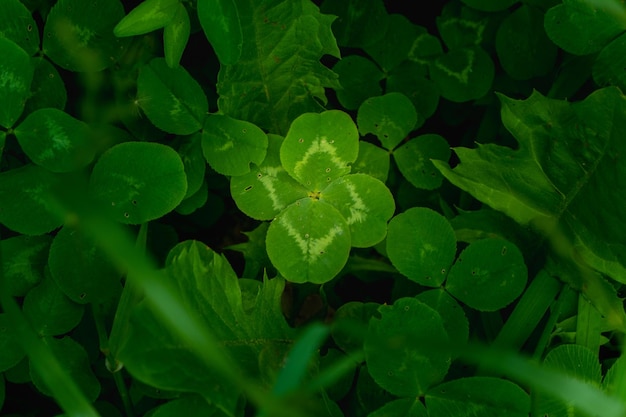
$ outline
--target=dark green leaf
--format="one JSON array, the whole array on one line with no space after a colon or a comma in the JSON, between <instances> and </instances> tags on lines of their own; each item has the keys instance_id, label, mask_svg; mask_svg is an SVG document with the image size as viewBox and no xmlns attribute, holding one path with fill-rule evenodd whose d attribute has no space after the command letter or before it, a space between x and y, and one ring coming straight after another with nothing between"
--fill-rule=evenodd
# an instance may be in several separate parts
<instances>
[{"instance_id":1,"label":"dark green leaf","mask_svg":"<svg viewBox=\"0 0 626 417\"><path fill-rule=\"evenodd\" d=\"M480 98L486 94L491 87L495 74L494 64L490 56L481 47L467 47L452 50L434 60L430 65L431 76L441 92L442 97L455 102L463 102Z\"/></svg>"},{"instance_id":2,"label":"dark green leaf","mask_svg":"<svg viewBox=\"0 0 626 417\"><path fill-rule=\"evenodd\" d=\"M412 130L417 129L422 126L427 119L434 114L439 102L440 95L436 84L430 79L425 77L427 68L420 64L407 61L394 69L388 76L386 82L386 93L398 92L407 96L413 104L417 112L417 121Z\"/></svg>"},{"instance_id":3,"label":"dark green leaf","mask_svg":"<svg viewBox=\"0 0 626 417\"><path fill-rule=\"evenodd\" d=\"M371 302L366 303L353 301L341 305L336 312L334 317L337 323L342 323L345 325L332 327L332 336L337 346L347 353L351 353L361 350L365 339L365 332L359 333L357 324L361 326L364 331L372 316L377 312L379 304ZM351 330L356 328L358 332L347 332L341 330L347 328Z\"/></svg>"},{"instance_id":4,"label":"dark green leaf","mask_svg":"<svg viewBox=\"0 0 626 417\"><path fill-rule=\"evenodd\" d=\"M3 352L0 356L0 371L3 372L17 364L25 357L25 353L16 334L13 329L13 326L8 315L4 313L0 313L0 352Z\"/></svg>"},{"instance_id":5,"label":"dark green leaf","mask_svg":"<svg viewBox=\"0 0 626 417\"><path fill-rule=\"evenodd\" d=\"M448 142L441 136L434 134L422 135L410 140L395 150L393 154L399 170L410 183L417 188L431 190L438 188L442 184L443 176L435 167L431 161L432 159L447 161L450 157L450 148Z\"/></svg>"},{"instance_id":6,"label":"dark green leaf","mask_svg":"<svg viewBox=\"0 0 626 417\"><path fill-rule=\"evenodd\" d=\"M0 250L2 254L2 275L5 281L5 289L13 296L23 296L43 279L43 274L44 268L47 264L48 252L52 239L49 235L35 236L30 236L21 235L0 240Z\"/></svg>"},{"instance_id":7,"label":"dark green leaf","mask_svg":"<svg viewBox=\"0 0 626 417\"><path fill-rule=\"evenodd\" d=\"M62 78L54 65L50 63L47 59L36 57L31 59L35 68L34 75L31 86L31 94L26 102L24 110L24 114L29 114L36 110L44 108L56 108L60 110L64 110L67 100L67 92Z\"/></svg>"},{"instance_id":8,"label":"dark green leaf","mask_svg":"<svg viewBox=\"0 0 626 417\"><path fill-rule=\"evenodd\" d=\"M482 11L491 12L505 10L520 0L461 0L468 6Z\"/></svg>"},{"instance_id":9,"label":"dark green leaf","mask_svg":"<svg viewBox=\"0 0 626 417\"><path fill-rule=\"evenodd\" d=\"M488 33L489 15L467 7L459 2L452 1L445 4L440 15L436 19L436 24L442 40L450 51L460 50L461 48L477 46L485 43L485 38ZM500 3L507 3L512 0L505 0Z\"/></svg>"},{"instance_id":10,"label":"dark green leaf","mask_svg":"<svg viewBox=\"0 0 626 417\"><path fill-rule=\"evenodd\" d=\"M446 290L455 297L470 307L482 311L494 311L505 307L517 298L525 288L527 280L527 269L520 251L514 244L502 239L493 238L475 241L464 249L451 269L446 282Z\"/></svg>"},{"instance_id":11,"label":"dark green leaf","mask_svg":"<svg viewBox=\"0 0 626 417\"><path fill-rule=\"evenodd\" d=\"M386 28L383 37L376 42L364 46L364 50L370 55L385 72L391 71L404 61L408 59L414 45L414 41L418 36L421 28L415 25L405 16L398 14L385 15L380 16L385 18L386 22L379 26L381 29ZM393 47L388 46L393 45Z\"/></svg>"},{"instance_id":12,"label":"dark green leaf","mask_svg":"<svg viewBox=\"0 0 626 417\"><path fill-rule=\"evenodd\" d=\"M365 141L359 141L359 152L357 160L352 165L352 173L360 173L369 175L383 182L387 181L390 165L390 159L389 152L375 145Z\"/></svg>"},{"instance_id":13,"label":"dark green leaf","mask_svg":"<svg viewBox=\"0 0 626 417\"><path fill-rule=\"evenodd\" d=\"M174 209L185 197L187 185L183 162L178 154L172 148L158 143L136 142L127 142L114 146L102 155L95 165L90 180L90 193L103 210L116 220L128 224L139 224L161 217Z\"/></svg>"},{"instance_id":14,"label":"dark green leaf","mask_svg":"<svg viewBox=\"0 0 626 417\"><path fill-rule=\"evenodd\" d=\"M0 64L0 100L3 104L0 108L0 127L11 128L23 112L24 106L29 94L34 72L34 66L28 54L19 46L7 38L0 37L0 54L3 58Z\"/></svg>"},{"instance_id":15,"label":"dark green leaf","mask_svg":"<svg viewBox=\"0 0 626 417\"><path fill-rule=\"evenodd\" d=\"M339 45L346 47L358 47L362 48L377 42L381 40L385 33L388 20L384 2L380 0L373 0L365 2L358 0L325 0L321 6L322 12L332 15L338 16L338 18L333 24L333 32L337 38Z\"/></svg>"},{"instance_id":16,"label":"dark green leaf","mask_svg":"<svg viewBox=\"0 0 626 417\"><path fill-rule=\"evenodd\" d=\"M91 163L95 155L96 149L89 127L83 122L74 118L60 110L53 108L43 108L29 114L23 122L15 128L14 132L22 149L33 162L53 172L66 172L75 171Z\"/></svg>"},{"instance_id":17,"label":"dark green leaf","mask_svg":"<svg viewBox=\"0 0 626 417\"><path fill-rule=\"evenodd\" d=\"M428 413L422 402L418 399L412 398L402 398L389 402L382 407L368 414L368 417L428 417Z\"/></svg>"},{"instance_id":18,"label":"dark green leaf","mask_svg":"<svg viewBox=\"0 0 626 417\"><path fill-rule=\"evenodd\" d=\"M214 50L219 60L222 65L231 65L236 64L241 55L244 41L241 22L237 2L233 0L206 0L198 3L198 17L207 38ZM248 7L247 3L244 7L243 12L248 12ZM239 4L245 4L244 1Z\"/></svg>"},{"instance_id":19,"label":"dark green leaf","mask_svg":"<svg viewBox=\"0 0 626 417\"><path fill-rule=\"evenodd\" d=\"M201 87L183 67L170 68L164 58L154 58L149 64L142 67L137 80L137 101L146 115L155 126L166 132L181 135L187 135L199 131L202 127L205 118L208 112L208 104L206 96Z\"/></svg>"},{"instance_id":20,"label":"dark green leaf","mask_svg":"<svg viewBox=\"0 0 626 417\"><path fill-rule=\"evenodd\" d=\"M190 36L191 27L189 15L183 3L178 3L178 6L172 20L165 26L163 35L165 56L166 62L170 68L174 68L178 66ZM204 2L199 3L204 5Z\"/></svg>"},{"instance_id":21,"label":"dark green leaf","mask_svg":"<svg viewBox=\"0 0 626 417\"><path fill-rule=\"evenodd\" d=\"M447 372L451 361L450 353L443 351L434 351L423 346L425 341L440 346L448 345L449 339L441 317L434 309L414 298L402 298L395 301L393 305L385 305L378 308L382 318L371 318L364 346L369 373L380 386L396 396L415 397L423 395L431 386L441 381Z\"/></svg>"},{"instance_id":22,"label":"dark green leaf","mask_svg":"<svg viewBox=\"0 0 626 417\"><path fill-rule=\"evenodd\" d=\"M4 37L14 42L30 55L34 55L38 52L40 39L38 27L29 10L18 0L4 0L2 3L2 13L0 13L0 37Z\"/></svg>"},{"instance_id":23,"label":"dark green leaf","mask_svg":"<svg viewBox=\"0 0 626 417\"><path fill-rule=\"evenodd\" d=\"M438 312L442 318L444 327L449 336L451 345L457 347L467 344L469 336L469 323L463 309L454 298L452 298L443 288L438 288L425 291L419 294L416 298Z\"/></svg>"},{"instance_id":24,"label":"dark green leaf","mask_svg":"<svg viewBox=\"0 0 626 417\"><path fill-rule=\"evenodd\" d=\"M145 0L132 10L117 23L114 29L114 34L119 37L131 36L144 34L164 27L173 20L178 8L181 4L179 0Z\"/></svg>"},{"instance_id":25,"label":"dark green leaf","mask_svg":"<svg viewBox=\"0 0 626 417\"><path fill-rule=\"evenodd\" d=\"M614 85L618 87L622 90L626 90L626 77L624 74L624 69L626 65L626 58L623 52L626 50L626 34L622 34L611 42L601 50L596 59L593 66L593 78L596 83L601 86Z\"/></svg>"},{"instance_id":26,"label":"dark green leaf","mask_svg":"<svg viewBox=\"0 0 626 417\"><path fill-rule=\"evenodd\" d=\"M205 182L206 165L206 161L202 153L202 137L200 133L187 137L183 137L181 140L181 144L178 150L178 152L183 162L187 179L187 189L185 197L186 199L197 192Z\"/></svg>"},{"instance_id":27,"label":"dark green leaf","mask_svg":"<svg viewBox=\"0 0 626 417\"><path fill-rule=\"evenodd\" d=\"M417 121L417 114L415 108L410 100L403 94L394 92L378 97L372 97L364 101L359 108L357 118L357 122L360 134L364 136L369 133L376 135L381 142L384 148L391 150L397 146L408 134L413 128Z\"/></svg>"},{"instance_id":28,"label":"dark green leaf","mask_svg":"<svg viewBox=\"0 0 626 417\"><path fill-rule=\"evenodd\" d=\"M338 74L341 88L337 90L337 98L343 107L349 110L355 110L368 98L374 96L380 96L382 93L382 88L380 83L384 76L381 70L370 60L364 57L357 55L351 55L341 59L332 69Z\"/></svg>"},{"instance_id":29,"label":"dark green leaf","mask_svg":"<svg viewBox=\"0 0 626 417\"><path fill-rule=\"evenodd\" d=\"M159 406L150 412L150 417L167 417L190 416L217 417L223 415L215 406L209 404L205 399L200 396L189 396L178 399L175 399Z\"/></svg>"},{"instance_id":30,"label":"dark green leaf","mask_svg":"<svg viewBox=\"0 0 626 417\"><path fill-rule=\"evenodd\" d=\"M114 64L124 51L126 42L117 39L113 33L113 27L124 17L124 8L119 0L59 0L50 11L44 28L43 45L43 52L55 63L63 68L71 71L88 72L95 72L109 67Z\"/></svg>"}]
</instances>

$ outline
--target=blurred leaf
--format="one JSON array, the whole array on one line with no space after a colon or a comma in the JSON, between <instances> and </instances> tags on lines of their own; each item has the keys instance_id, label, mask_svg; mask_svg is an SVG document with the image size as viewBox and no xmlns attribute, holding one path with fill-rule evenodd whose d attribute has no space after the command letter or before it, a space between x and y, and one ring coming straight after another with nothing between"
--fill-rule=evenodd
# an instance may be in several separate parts
<instances>
[{"instance_id":1,"label":"blurred leaf","mask_svg":"<svg viewBox=\"0 0 626 417\"><path fill-rule=\"evenodd\" d=\"M491 12L505 10L520 0L462 0L466 5L475 9L483 11Z\"/></svg>"},{"instance_id":2,"label":"blurred leaf","mask_svg":"<svg viewBox=\"0 0 626 417\"><path fill-rule=\"evenodd\" d=\"M382 407L368 414L368 417L397 417L401 416L408 417L428 417L428 413L422 402L418 399L412 398L401 398L389 402Z\"/></svg>"},{"instance_id":3,"label":"blurred leaf","mask_svg":"<svg viewBox=\"0 0 626 417\"><path fill-rule=\"evenodd\" d=\"M150 411L150 417L166 417L189 416L220 417L224 415L219 409L211 405L202 397L194 395L172 400L165 403Z\"/></svg>"},{"instance_id":4,"label":"blurred leaf","mask_svg":"<svg viewBox=\"0 0 626 417\"><path fill-rule=\"evenodd\" d=\"M48 252L52 238L50 235L34 236L30 236L21 235L0 240L0 250L2 254L2 275L5 281L5 290L13 296L24 296L30 289L34 287L43 279L44 268L47 264Z\"/></svg>"},{"instance_id":5,"label":"blurred leaf","mask_svg":"<svg viewBox=\"0 0 626 417\"><path fill-rule=\"evenodd\" d=\"M0 371L3 372L17 364L25 357L25 352L22 347L18 338L18 334L14 330L13 325L8 314L4 313L0 313L0 352L3 352L0 356Z\"/></svg>"}]
</instances>

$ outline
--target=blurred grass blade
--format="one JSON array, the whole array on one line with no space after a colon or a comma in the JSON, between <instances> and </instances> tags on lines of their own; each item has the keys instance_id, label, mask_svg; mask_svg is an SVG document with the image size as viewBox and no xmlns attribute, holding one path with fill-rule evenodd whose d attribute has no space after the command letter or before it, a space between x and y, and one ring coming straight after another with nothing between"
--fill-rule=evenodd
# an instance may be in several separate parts
<instances>
[{"instance_id":1,"label":"blurred grass blade","mask_svg":"<svg viewBox=\"0 0 626 417\"><path fill-rule=\"evenodd\" d=\"M602 329L601 331L602 320L601 315L597 310L581 292L578 299L578 309L576 329L576 344L587 347L597 355L599 354L601 335Z\"/></svg>"}]
</instances>

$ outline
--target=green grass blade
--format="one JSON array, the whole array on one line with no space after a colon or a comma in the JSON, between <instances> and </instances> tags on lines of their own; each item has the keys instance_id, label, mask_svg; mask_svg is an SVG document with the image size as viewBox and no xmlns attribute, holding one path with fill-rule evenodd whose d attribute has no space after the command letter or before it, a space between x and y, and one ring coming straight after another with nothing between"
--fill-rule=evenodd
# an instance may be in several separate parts
<instances>
[{"instance_id":1,"label":"green grass blade","mask_svg":"<svg viewBox=\"0 0 626 417\"><path fill-rule=\"evenodd\" d=\"M600 314L596 308L581 294L579 294L578 303L578 309L576 329L576 344L582 345L588 348L597 354L599 354L600 341L601 337L601 329L602 319Z\"/></svg>"}]
</instances>

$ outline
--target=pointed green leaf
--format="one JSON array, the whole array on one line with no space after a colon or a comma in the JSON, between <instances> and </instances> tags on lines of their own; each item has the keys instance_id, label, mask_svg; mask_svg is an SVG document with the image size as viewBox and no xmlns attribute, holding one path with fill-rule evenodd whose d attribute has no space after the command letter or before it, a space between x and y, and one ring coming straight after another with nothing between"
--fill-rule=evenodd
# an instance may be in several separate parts
<instances>
[{"instance_id":1,"label":"pointed green leaf","mask_svg":"<svg viewBox=\"0 0 626 417\"><path fill-rule=\"evenodd\" d=\"M586 55L600 51L607 43L626 30L626 21L621 16L620 6L610 0L589 1L585 0L565 0L562 4L556 5L546 12L544 20L545 29L549 38L558 46L566 51L576 55Z\"/></svg>"},{"instance_id":2,"label":"pointed green leaf","mask_svg":"<svg viewBox=\"0 0 626 417\"><path fill-rule=\"evenodd\" d=\"M100 71L113 65L124 52L126 42L116 38L112 31L114 27L124 15L124 8L119 0L59 0L52 8L46 19L43 38L43 52L55 63L63 68L71 71L88 72Z\"/></svg>"},{"instance_id":3,"label":"pointed green leaf","mask_svg":"<svg viewBox=\"0 0 626 417\"><path fill-rule=\"evenodd\" d=\"M265 130L284 136L292 120L304 112L316 112L322 110L320 103L326 103L325 87L338 88L337 75L319 62L325 53L339 58L339 51L331 31L331 24L336 17L320 14L318 7L308 0L278 0L270 7L252 0L239 0L237 6L244 41L240 59L235 63L221 66L218 79L217 90L219 95L218 106L222 113L237 119L249 121Z\"/></svg>"},{"instance_id":4,"label":"pointed green leaf","mask_svg":"<svg viewBox=\"0 0 626 417\"><path fill-rule=\"evenodd\" d=\"M69 337L63 337L61 340L53 337L45 337L42 341L48 346L63 368L64 372L68 374L81 390L83 394L89 401L93 402L99 396L101 388L100 383L90 367L89 359L85 350L81 345ZM53 394L49 387L45 383L38 371L36 371L31 361L31 366L30 370L32 381L36 388L45 395L52 396Z\"/></svg>"},{"instance_id":5,"label":"pointed green leaf","mask_svg":"<svg viewBox=\"0 0 626 417\"><path fill-rule=\"evenodd\" d=\"M77 303L104 302L108 301L120 291L120 280L121 274L93 240L85 236L82 230L64 226L56 235L50 248L48 263L52 278L69 299Z\"/></svg>"},{"instance_id":6,"label":"pointed green leaf","mask_svg":"<svg viewBox=\"0 0 626 417\"><path fill-rule=\"evenodd\" d=\"M280 162L280 148L283 142L281 137L269 134L268 137L269 143L265 159L260 166L254 168L248 174L232 177L230 185L231 194L237 205L246 215L259 220L271 220L281 211L297 200L307 196L307 190L287 173Z\"/></svg>"},{"instance_id":7,"label":"pointed green leaf","mask_svg":"<svg viewBox=\"0 0 626 417\"><path fill-rule=\"evenodd\" d=\"M525 417L529 415L531 404L529 395L520 387L512 382L499 378L478 376L458 379L447 382L437 386L428 391L425 396L426 404L430 417L445 417L449 416L462 417Z\"/></svg>"},{"instance_id":8,"label":"pointed green leaf","mask_svg":"<svg viewBox=\"0 0 626 417\"><path fill-rule=\"evenodd\" d=\"M454 102L464 102L480 98L490 90L494 77L495 71L494 64L490 56L481 47L467 47L451 50L433 61L430 67L431 77L438 87L442 97Z\"/></svg>"},{"instance_id":9,"label":"pointed green leaf","mask_svg":"<svg viewBox=\"0 0 626 417\"><path fill-rule=\"evenodd\" d=\"M280 150L280 159L285 170L309 190L315 192L319 192L334 180L350 172L350 165L357 159L359 147L359 138L357 128L348 114L337 110L330 110L319 114L309 113L301 115L292 124Z\"/></svg>"},{"instance_id":10,"label":"pointed green leaf","mask_svg":"<svg viewBox=\"0 0 626 417\"><path fill-rule=\"evenodd\" d=\"M411 208L393 218L389 223L386 244L387 253L392 264L404 275L414 281L426 286L437 287L443 282L454 259L456 252L456 239L450 223L442 216L431 209L418 207L420 208Z\"/></svg>"},{"instance_id":11,"label":"pointed green leaf","mask_svg":"<svg viewBox=\"0 0 626 417\"><path fill-rule=\"evenodd\" d=\"M528 272L521 253L515 245L503 239L493 238L475 241L463 250L449 272L445 288L452 295L470 307L482 311L495 311L503 308L516 299L522 292L526 285Z\"/></svg>"},{"instance_id":12,"label":"pointed green leaf","mask_svg":"<svg viewBox=\"0 0 626 417\"><path fill-rule=\"evenodd\" d=\"M31 85L31 94L26 102L24 110L24 114L29 114L36 110L44 108L56 108L60 110L64 110L67 100L67 93L64 82L56 68L51 62L44 58L36 57L31 59L35 68L33 79Z\"/></svg>"},{"instance_id":13,"label":"pointed green leaf","mask_svg":"<svg viewBox=\"0 0 626 417\"><path fill-rule=\"evenodd\" d=\"M434 134L422 135L410 140L398 148L393 152L394 158L400 171L407 180L414 186L421 189L432 190L441 186L443 180L443 176L435 167L431 161L432 159L447 161L450 157L450 148L448 142L441 136Z\"/></svg>"},{"instance_id":14,"label":"pointed green leaf","mask_svg":"<svg viewBox=\"0 0 626 417\"><path fill-rule=\"evenodd\" d=\"M325 201L338 209L345 219L350 229L351 243L353 247L370 247L383 240L387 232L387 223L394 213L395 207L393 196L387 187L379 180L364 174L350 174L333 181L320 194L320 201Z\"/></svg>"},{"instance_id":15,"label":"pointed green leaf","mask_svg":"<svg viewBox=\"0 0 626 417\"><path fill-rule=\"evenodd\" d=\"M451 362L451 357L447 351L435 351L423 345L426 340L436 346L445 346L449 341L441 316L432 308L414 298L402 298L395 301L393 305L384 305L379 308L381 318L371 318L364 347L369 373L380 386L396 396L413 397L421 396L433 385L444 379Z\"/></svg>"},{"instance_id":16,"label":"pointed green leaf","mask_svg":"<svg viewBox=\"0 0 626 417\"><path fill-rule=\"evenodd\" d=\"M622 207L626 206L626 185L614 179L626 177L626 165L621 155L626 154L626 143L621 138L621 133L626 127L626 101L620 91L614 88L599 89L581 102L573 103L545 98L536 92L526 100L513 100L501 96L503 123L519 142L519 150L497 145L481 145L476 149L455 148L461 162L453 171L445 163L434 162L448 180L490 206L505 213L522 225L530 224L551 241L555 250L563 256L581 261L621 282L626 282L626 248L623 237L626 233Z\"/></svg>"},{"instance_id":17,"label":"pointed green leaf","mask_svg":"<svg viewBox=\"0 0 626 417\"><path fill-rule=\"evenodd\" d=\"M61 290L51 277L47 277L36 287L29 291L23 301L23 307L24 314L29 320L35 331L39 336L52 336L61 335L70 331L79 323L83 315L84 308L85 307L70 300Z\"/></svg>"},{"instance_id":18,"label":"pointed green leaf","mask_svg":"<svg viewBox=\"0 0 626 417\"><path fill-rule=\"evenodd\" d=\"M64 214L57 204L53 194L54 187L58 186L59 179L48 171L36 165L31 164L0 173L0 222L10 229L26 235L39 235L49 232L62 225Z\"/></svg>"},{"instance_id":19,"label":"pointed green leaf","mask_svg":"<svg viewBox=\"0 0 626 417\"><path fill-rule=\"evenodd\" d=\"M499 60L506 73L514 79L524 80L545 75L552 70L557 56L557 48L548 38L544 30L543 19L544 15L540 11L526 5L523 5L504 19L498 30L496 38L496 49Z\"/></svg>"},{"instance_id":20,"label":"pointed green leaf","mask_svg":"<svg viewBox=\"0 0 626 417\"><path fill-rule=\"evenodd\" d=\"M198 17L207 39L213 48L219 60L222 65L231 65L237 63L242 53L243 40L242 25L239 15L238 4L233 0L206 0L198 3ZM249 6L241 1L245 12Z\"/></svg>"},{"instance_id":21,"label":"pointed green leaf","mask_svg":"<svg viewBox=\"0 0 626 417\"><path fill-rule=\"evenodd\" d=\"M39 45L40 39L38 26L32 16L31 12L18 0L4 0L2 3L2 12L0 15L0 36L8 39L14 42L22 48L28 54L32 56L36 54L39 49Z\"/></svg>"},{"instance_id":22,"label":"pointed green leaf","mask_svg":"<svg viewBox=\"0 0 626 417\"><path fill-rule=\"evenodd\" d=\"M397 146L408 134L413 128L417 121L417 114L415 108L412 103L404 94L398 93L389 93L383 96L368 98L359 108L357 118L357 122L360 134L364 136L369 133L376 135L381 142L384 148L391 150Z\"/></svg>"},{"instance_id":23,"label":"pointed green leaf","mask_svg":"<svg viewBox=\"0 0 626 417\"><path fill-rule=\"evenodd\" d=\"M265 159L268 142L267 136L260 128L249 122L234 119L228 116L220 115L212 115L205 119L202 131L202 147L205 158L211 167L220 174L228 176L236 176L250 173L250 163L258 165Z\"/></svg>"},{"instance_id":24,"label":"pointed green leaf","mask_svg":"<svg viewBox=\"0 0 626 417\"><path fill-rule=\"evenodd\" d=\"M137 101L148 118L155 126L166 132L181 135L191 134L201 129L208 110L208 101L201 87L183 67L170 68L163 58L154 58L149 64L142 67L137 80Z\"/></svg>"},{"instance_id":25,"label":"pointed green leaf","mask_svg":"<svg viewBox=\"0 0 626 417\"><path fill-rule=\"evenodd\" d=\"M114 219L125 224L140 224L163 216L173 210L185 197L187 185L183 162L178 154L168 146L156 143L140 142L126 142L112 147L99 158L93 169L89 185L91 197Z\"/></svg>"},{"instance_id":26,"label":"pointed green leaf","mask_svg":"<svg viewBox=\"0 0 626 417\"><path fill-rule=\"evenodd\" d=\"M174 16L170 22L164 27L163 42L164 40L164 50L166 62L171 69L178 66L188 41L190 35L191 27L190 19L187 10L183 4L179 3Z\"/></svg>"},{"instance_id":27,"label":"pointed green leaf","mask_svg":"<svg viewBox=\"0 0 626 417\"><path fill-rule=\"evenodd\" d=\"M95 155L96 149L89 127L83 122L74 118L60 110L53 108L44 108L36 111L28 115L22 123L16 127L14 132L22 149L33 162L53 172L68 172L75 171L91 163Z\"/></svg>"},{"instance_id":28,"label":"pointed green leaf","mask_svg":"<svg viewBox=\"0 0 626 417\"><path fill-rule=\"evenodd\" d=\"M11 321L9 316L5 313L0 313L0 352L3 352L0 356L0 371L3 372L17 364L25 357L25 353L22 347L17 335L13 329L13 324Z\"/></svg>"},{"instance_id":29,"label":"pointed green leaf","mask_svg":"<svg viewBox=\"0 0 626 417\"><path fill-rule=\"evenodd\" d=\"M284 278L295 283L311 282L320 284L328 281L338 274L347 261L351 245L349 226L340 212L328 203L311 198L303 198L288 207L277 216L268 229L266 243L268 255L273 264Z\"/></svg>"},{"instance_id":30,"label":"pointed green leaf","mask_svg":"<svg viewBox=\"0 0 626 417\"><path fill-rule=\"evenodd\" d=\"M43 274L44 268L47 264L48 252L52 239L50 235L32 236L19 235L12 237L0 240L0 250L2 254L2 275L5 281L5 289L13 296L24 296L29 290L37 285L43 278Z\"/></svg>"},{"instance_id":31,"label":"pointed green leaf","mask_svg":"<svg viewBox=\"0 0 626 417\"><path fill-rule=\"evenodd\" d=\"M145 0L132 10L118 22L114 28L114 34L119 37L131 36L144 34L164 27L171 22L177 12L178 8L181 4L179 0Z\"/></svg>"},{"instance_id":32,"label":"pointed green leaf","mask_svg":"<svg viewBox=\"0 0 626 417\"><path fill-rule=\"evenodd\" d=\"M380 96L382 93L382 88L380 82L384 77L383 72L378 68L376 64L369 59L358 55L351 55L341 59L332 69L338 74L340 83L342 88L337 90L337 98L343 107L349 110L355 110L368 98L374 96Z\"/></svg>"},{"instance_id":33,"label":"pointed green leaf","mask_svg":"<svg viewBox=\"0 0 626 417\"><path fill-rule=\"evenodd\" d=\"M0 107L0 127L10 128L20 116L23 111L25 103L29 95L30 88L34 72L34 65L25 51L12 41L6 38L0 37L0 54L3 58L0 64L0 100L3 104Z\"/></svg>"}]
</instances>

